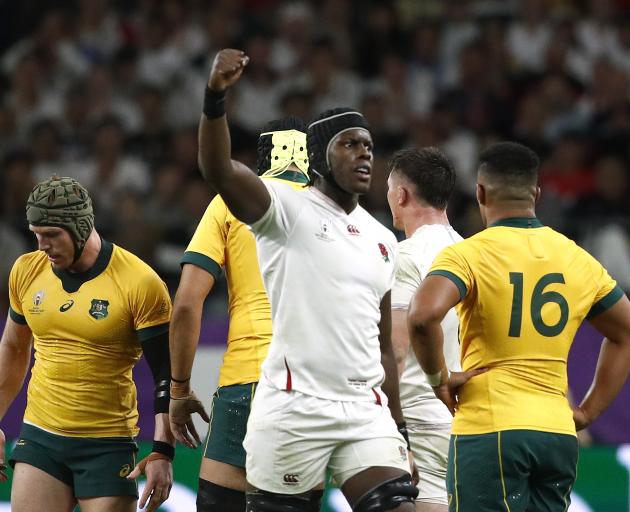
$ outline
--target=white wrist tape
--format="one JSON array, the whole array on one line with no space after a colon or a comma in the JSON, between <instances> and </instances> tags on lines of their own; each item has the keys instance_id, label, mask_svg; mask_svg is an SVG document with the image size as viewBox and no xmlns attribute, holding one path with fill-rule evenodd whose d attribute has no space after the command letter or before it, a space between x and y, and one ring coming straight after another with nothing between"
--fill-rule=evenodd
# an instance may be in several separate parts
<instances>
[{"instance_id":1,"label":"white wrist tape","mask_svg":"<svg viewBox=\"0 0 630 512\"><path fill-rule=\"evenodd\" d=\"M441 370L433 374L426 374L427 380L430 386L435 387L439 387L442 383L442 373L444 369ZM447 373L449 377L450 375L450 371L447 370Z\"/></svg>"}]
</instances>

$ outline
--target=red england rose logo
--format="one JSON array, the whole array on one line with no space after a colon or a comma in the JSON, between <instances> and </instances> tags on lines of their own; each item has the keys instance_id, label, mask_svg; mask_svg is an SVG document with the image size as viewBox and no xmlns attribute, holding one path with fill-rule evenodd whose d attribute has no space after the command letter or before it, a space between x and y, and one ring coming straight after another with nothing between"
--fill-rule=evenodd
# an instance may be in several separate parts
<instances>
[{"instance_id":1,"label":"red england rose logo","mask_svg":"<svg viewBox=\"0 0 630 512\"><path fill-rule=\"evenodd\" d=\"M389 262L389 257L387 249L384 244L380 243L378 243L378 246L380 250L382 256L385 262Z\"/></svg>"}]
</instances>

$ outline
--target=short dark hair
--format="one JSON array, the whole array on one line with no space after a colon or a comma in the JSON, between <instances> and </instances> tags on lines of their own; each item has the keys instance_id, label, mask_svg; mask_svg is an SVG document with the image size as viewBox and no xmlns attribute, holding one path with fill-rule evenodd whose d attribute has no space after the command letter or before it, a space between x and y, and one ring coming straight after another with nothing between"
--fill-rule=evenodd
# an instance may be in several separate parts
<instances>
[{"instance_id":1,"label":"short dark hair","mask_svg":"<svg viewBox=\"0 0 630 512\"><path fill-rule=\"evenodd\" d=\"M456 174L453 165L446 155L439 149L435 147L427 147L420 149L408 148L397 151L390 160L389 167L391 172L399 172L411 183L415 185L417 197L436 209L446 209L449 200L453 191L456 180Z\"/></svg>"},{"instance_id":2,"label":"short dark hair","mask_svg":"<svg viewBox=\"0 0 630 512\"><path fill-rule=\"evenodd\" d=\"M479 158L480 164L479 171L487 173L493 178L498 178L503 180L514 186L524 185L529 186L536 184L538 177L538 169L540 165L540 160L536 153L525 145L514 142L499 142L491 145L481 153Z\"/></svg>"}]
</instances>

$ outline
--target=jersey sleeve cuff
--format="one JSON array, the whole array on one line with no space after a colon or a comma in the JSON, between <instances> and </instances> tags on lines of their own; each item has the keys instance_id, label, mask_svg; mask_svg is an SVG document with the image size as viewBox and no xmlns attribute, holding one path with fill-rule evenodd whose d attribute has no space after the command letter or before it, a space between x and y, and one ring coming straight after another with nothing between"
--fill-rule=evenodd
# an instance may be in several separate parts
<instances>
[{"instance_id":1,"label":"jersey sleeve cuff","mask_svg":"<svg viewBox=\"0 0 630 512\"><path fill-rule=\"evenodd\" d=\"M27 323L26 318L22 315L18 313L10 307L9 308L9 315L12 320L17 323L22 325L26 325Z\"/></svg>"},{"instance_id":2,"label":"jersey sleeve cuff","mask_svg":"<svg viewBox=\"0 0 630 512\"><path fill-rule=\"evenodd\" d=\"M157 325L139 329L136 331L139 342L143 342L160 335L168 331L169 327L169 323L165 323L163 324Z\"/></svg>"},{"instance_id":3,"label":"jersey sleeve cuff","mask_svg":"<svg viewBox=\"0 0 630 512\"><path fill-rule=\"evenodd\" d=\"M457 286L460 296L460 300L464 299L467 293L467 288L464 282L460 277L453 273L447 270L434 270L428 273L427 277L433 275L437 275L445 277L453 282Z\"/></svg>"},{"instance_id":4,"label":"jersey sleeve cuff","mask_svg":"<svg viewBox=\"0 0 630 512\"><path fill-rule=\"evenodd\" d=\"M205 255L197 252L190 251L186 251L183 256L180 265L191 264L201 268L209 273L217 280L221 274L221 266L217 262Z\"/></svg>"},{"instance_id":5,"label":"jersey sleeve cuff","mask_svg":"<svg viewBox=\"0 0 630 512\"><path fill-rule=\"evenodd\" d=\"M595 303L591 308L585 319L589 320L602 313L611 307L619 301L623 297L624 293L622 289L617 285L605 296Z\"/></svg>"}]
</instances>

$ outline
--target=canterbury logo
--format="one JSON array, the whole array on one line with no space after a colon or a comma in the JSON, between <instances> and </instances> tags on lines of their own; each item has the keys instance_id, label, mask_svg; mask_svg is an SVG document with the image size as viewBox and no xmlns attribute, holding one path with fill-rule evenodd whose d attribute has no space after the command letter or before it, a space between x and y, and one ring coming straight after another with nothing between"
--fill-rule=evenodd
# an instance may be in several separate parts
<instances>
[{"instance_id":1,"label":"canterbury logo","mask_svg":"<svg viewBox=\"0 0 630 512\"><path fill-rule=\"evenodd\" d=\"M350 234L356 235L359 235L360 233L357 227L353 225L349 225L348 224L347 229Z\"/></svg>"},{"instance_id":2,"label":"canterbury logo","mask_svg":"<svg viewBox=\"0 0 630 512\"><path fill-rule=\"evenodd\" d=\"M74 304L74 300L71 299L69 300L60 306L59 310L60 312L64 312L70 309Z\"/></svg>"},{"instance_id":3,"label":"canterbury logo","mask_svg":"<svg viewBox=\"0 0 630 512\"><path fill-rule=\"evenodd\" d=\"M285 474L283 478L284 482L285 483L289 485L296 484L299 482L299 475L297 474Z\"/></svg>"}]
</instances>

